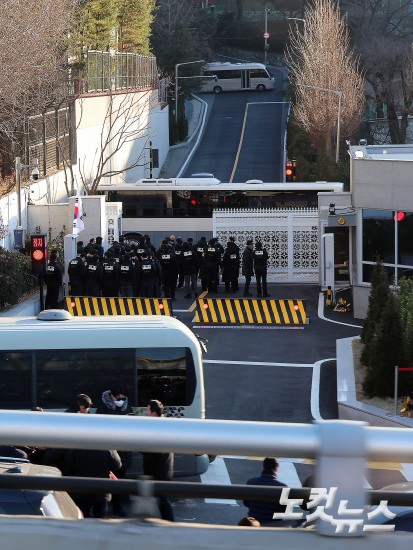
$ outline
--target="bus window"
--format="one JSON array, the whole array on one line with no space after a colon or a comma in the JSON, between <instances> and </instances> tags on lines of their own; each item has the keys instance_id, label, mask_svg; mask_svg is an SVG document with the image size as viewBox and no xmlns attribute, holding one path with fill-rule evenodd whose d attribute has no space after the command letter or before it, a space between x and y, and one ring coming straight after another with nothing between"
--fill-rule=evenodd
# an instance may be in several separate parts
<instances>
[{"instance_id":1,"label":"bus window","mask_svg":"<svg viewBox=\"0 0 413 550\"><path fill-rule=\"evenodd\" d=\"M224 71L217 71L217 76L219 80L222 79L240 79L241 77L241 70L228 70Z\"/></svg>"},{"instance_id":2,"label":"bus window","mask_svg":"<svg viewBox=\"0 0 413 550\"><path fill-rule=\"evenodd\" d=\"M50 409L64 409L69 406L74 396L80 393L85 393L91 397L95 407L101 398L102 392L110 388L115 380L124 387L133 405L134 384L134 349L104 349L75 350L36 351L37 395L37 405Z\"/></svg>"},{"instance_id":3,"label":"bus window","mask_svg":"<svg viewBox=\"0 0 413 550\"><path fill-rule=\"evenodd\" d=\"M138 406L142 407L146 406L150 399L158 399L166 406L188 406L192 404L195 394L196 380L192 354L188 348L154 348L138 349L136 358L138 379Z\"/></svg>"},{"instance_id":4,"label":"bus window","mask_svg":"<svg viewBox=\"0 0 413 550\"><path fill-rule=\"evenodd\" d=\"M0 368L1 374L0 381L0 408L9 409L20 409L24 408L28 409L32 407L32 353L29 351L0 351Z\"/></svg>"},{"instance_id":5,"label":"bus window","mask_svg":"<svg viewBox=\"0 0 413 550\"><path fill-rule=\"evenodd\" d=\"M259 79L268 78L266 79L270 78L270 77L266 70L262 69L250 69L250 78L261 78Z\"/></svg>"}]
</instances>

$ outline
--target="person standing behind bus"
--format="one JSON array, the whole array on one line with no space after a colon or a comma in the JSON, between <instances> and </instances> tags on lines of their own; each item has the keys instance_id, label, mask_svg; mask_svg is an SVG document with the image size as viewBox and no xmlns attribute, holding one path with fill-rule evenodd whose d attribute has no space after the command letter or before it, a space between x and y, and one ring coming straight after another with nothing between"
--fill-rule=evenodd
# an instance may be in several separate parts
<instances>
[{"instance_id":1,"label":"person standing behind bus","mask_svg":"<svg viewBox=\"0 0 413 550\"><path fill-rule=\"evenodd\" d=\"M268 297L270 296L267 291L267 272L268 254L267 250L262 248L262 244L259 240L255 245L254 256L254 269L256 278L257 286L257 297Z\"/></svg>"},{"instance_id":2,"label":"person standing behind bus","mask_svg":"<svg viewBox=\"0 0 413 550\"><path fill-rule=\"evenodd\" d=\"M47 267L44 279L47 287L47 293L45 303L45 309L57 309L59 300L59 293L63 280L62 271L60 267L57 263L57 251L53 250L50 255L50 258Z\"/></svg>"},{"instance_id":3,"label":"person standing behind bus","mask_svg":"<svg viewBox=\"0 0 413 550\"><path fill-rule=\"evenodd\" d=\"M171 481L173 477L174 456L173 453L161 453L143 452L143 467L144 475L151 476L154 480L163 481ZM174 518L173 510L168 498L162 495L159 499L159 505L161 518L173 522ZM152 399L147 405L146 416L151 417L162 417L163 415L164 406L160 401Z\"/></svg>"},{"instance_id":4,"label":"person standing behind bus","mask_svg":"<svg viewBox=\"0 0 413 550\"><path fill-rule=\"evenodd\" d=\"M111 389L105 390L102 394L101 401L97 407L96 414L127 415L129 411L129 405L128 398L122 387L116 381L111 384ZM132 465L132 453L129 451L118 451L122 464L121 468L118 470L117 475L118 479L125 479L127 471ZM124 504L129 500L118 494L114 494L111 501L112 513L125 518L127 515Z\"/></svg>"},{"instance_id":5,"label":"person standing behind bus","mask_svg":"<svg viewBox=\"0 0 413 550\"><path fill-rule=\"evenodd\" d=\"M253 240L247 240L246 247L243 252L242 261L242 273L245 277L244 297L250 297L253 295L249 291L251 279L254 275L254 263L253 244Z\"/></svg>"}]
</instances>

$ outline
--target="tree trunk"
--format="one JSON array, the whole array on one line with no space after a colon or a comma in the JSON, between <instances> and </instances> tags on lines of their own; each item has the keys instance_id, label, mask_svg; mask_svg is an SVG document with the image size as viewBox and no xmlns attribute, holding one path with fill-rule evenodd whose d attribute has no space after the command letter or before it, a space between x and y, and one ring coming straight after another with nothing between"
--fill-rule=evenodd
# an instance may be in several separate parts
<instances>
[{"instance_id":1,"label":"tree trunk","mask_svg":"<svg viewBox=\"0 0 413 550\"><path fill-rule=\"evenodd\" d=\"M404 141L401 141L400 128L395 105L392 103L387 103L387 110L388 114L387 116L388 120L389 130L391 141L392 144L397 144L404 143Z\"/></svg>"}]
</instances>

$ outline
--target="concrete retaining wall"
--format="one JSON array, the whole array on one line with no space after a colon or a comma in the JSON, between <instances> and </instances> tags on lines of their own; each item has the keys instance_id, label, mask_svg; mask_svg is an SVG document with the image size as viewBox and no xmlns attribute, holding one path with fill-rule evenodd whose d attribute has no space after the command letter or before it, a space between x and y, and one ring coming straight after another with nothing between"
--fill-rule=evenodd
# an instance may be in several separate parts
<instances>
[{"instance_id":1,"label":"concrete retaining wall","mask_svg":"<svg viewBox=\"0 0 413 550\"><path fill-rule=\"evenodd\" d=\"M128 97L138 96L134 109L139 136L133 141L125 143L120 151L115 154L116 161L104 168L108 169L119 170L119 174L111 177L113 182L135 181L140 178L149 177L149 141L153 142L151 147L159 149L159 163L161 167L169 150L169 133L168 108L162 109L157 100L158 89L135 92L135 94L120 94L113 99L114 106L118 105ZM108 95L100 95L80 98L76 102L76 135L77 149L76 162L73 166L74 182L74 190L83 188L81 174L90 182L93 178L99 158L99 152L102 148L109 119L107 109L110 99ZM28 201L38 205L43 205L67 202L72 189L72 183L68 174L62 170L31 183L28 187L21 189L21 217L22 227L27 230L30 225L28 218ZM18 215L17 193L12 193L0 199L0 226L6 227L6 234L0 241L0 246L9 250L14 246L14 230L18 225ZM139 159L138 166L128 172L124 172L124 167ZM153 178L159 177L160 169L153 169ZM56 226L55 220L51 219L47 230ZM66 215L59 225L66 225ZM45 226L49 215L46 211ZM113 152L107 147L106 154ZM67 233L71 233L71 227L69 227Z\"/></svg>"}]
</instances>

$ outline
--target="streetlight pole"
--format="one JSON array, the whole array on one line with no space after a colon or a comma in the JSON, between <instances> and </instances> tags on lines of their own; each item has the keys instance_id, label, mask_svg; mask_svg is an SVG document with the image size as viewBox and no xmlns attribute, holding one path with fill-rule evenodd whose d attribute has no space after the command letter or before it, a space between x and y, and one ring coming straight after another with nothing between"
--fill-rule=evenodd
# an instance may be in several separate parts
<instances>
[{"instance_id":1,"label":"streetlight pole","mask_svg":"<svg viewBox=\"0 0 413 550\"><path fill-rule=\"evenodd\" d=\"M268 39L268 15L270 11L270 9L269 8L265 8L265 12L264 10L265 16L264 36L264 62L266 65L267 61Z\"/></svg>"},{"instance_id":2,"label":"streetlight pole","mask_svg":"<svg viewBox=\"0 0 413 550\"><path fill-rule=\"evenodd\" d=\"M32 173L32 178L37 180L39 177L38 158L34 158L32 164L26 165L21 164L21 157L15 157L15 176L17 192L17 226L14 232L14 247L20 249L24 247L24 238L22 224L21 201L21 172L22 168L33 168Z\"/></svg>"},{"instance_id":3,"label":"streetlight pole","mask_svg":"<svg viewBox=\"0 0 413 550\"><path fill-rule=\"evenodd\" d=\"M32 168L32 178L35 180L39 179L38 158L34 158L32 164L24 165L26 164L21 164L21 157L15 157L15 175L17 191L17 213L18 227L20 228L22 224L21 211L21 172L22 168Z\"/></svg>"},{"instance_id":4,"label":"streetlight pole","mask_svg":"<svg viewBox=\"0 0 413 550\"><path fill-rule=\"evenodd\" d=\"M175 67L175 121L177 124L178 120L178 70L179 66L192 64L201 63L205 63L205 60L196 60L198 61L185 62L176 64Z\"/></svg>"},{"instance_id":5,"label":"streetlight pole","mask_svg":"<svg viewBox=\"0 0 413 550\"><path fill-rule=\"evenodd\" d=\"M335 160L337 164L339 161L339 150L340 140L341 120L342 98L344 95L343 91L325 88L307 85L301 84L295 84L298 86L315 90L329 92L337 94L339 99L338 104L337 130L336 147L336 151Z\"/></svg>"}]
</instances>

